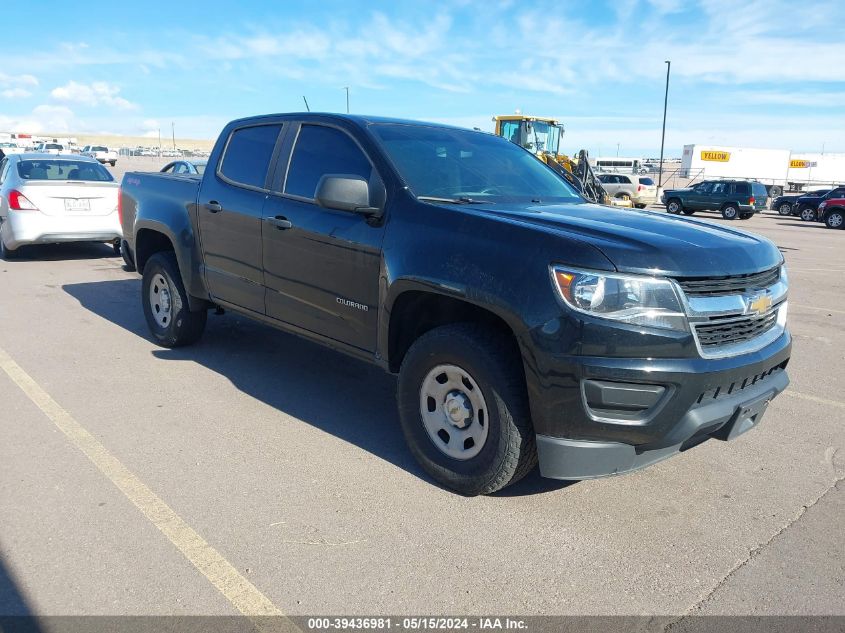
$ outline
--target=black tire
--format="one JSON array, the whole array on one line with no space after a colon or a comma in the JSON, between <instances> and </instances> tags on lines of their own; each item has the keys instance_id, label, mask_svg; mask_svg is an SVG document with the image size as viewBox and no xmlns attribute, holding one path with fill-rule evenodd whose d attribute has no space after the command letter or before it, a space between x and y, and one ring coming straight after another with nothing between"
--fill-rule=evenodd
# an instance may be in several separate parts
<instances>
[{"instance_id":1,"label":"black tire","mask_svg":"<svg viewBox=\"0 0 845 633\"><path fill-rule=\"evenodd\" d=\"M733 221L740 217L739 209L737 205L733 203L728 203L722 207L721 212L722 217L727 220Z\"/></svg>"},{"instance_id":2,"label":"black tire","mask_svg":"<svg viewBox=\"0 0 845 633\"><path fill-rule=\"evenodd\" d=\"M838 208L826 210L824 218L825 227L832 229L841 229L845 228L845 210Z\"/></svg>"},{"instance_id":3,"label":"black tire","mask_svg":"<svg viewBox=\"0 0 845 633\"><path fill-rule=\"evenodd\" d=\"M124 264L125 270L129 272L133 272L136 270L134 262L131 257L128 245L125 240L122 240L120 244L120 253L122 257Z\"/></svg>"},{"instance_id":4,"label":"black tire","mask_svg":"<svg viewBox=\"0 0 845 633\"><path fill-rule=\"evenodd\" d=\"M767 189L767 196L771 199L777 198L779 196L784 192L780 186L772 186Z\"/></svg>"},{"instance_id":5,"label":"black tire","mask_svg":"<svg viewBox=\"0 0 845 633\"><path fill-rule=\"evenodd\" d=\"M122 253L122 246L120 241L117 241L112 243L113 253L114 251L115 256L120 256Z\"/></svg>"},{"instance_id":6,"label":"black tire","mask_svg":"<svg viewBox=\"0 0 845 633\"><path fill-rule=\"evenodd\" d=\"M21 248L15 249L8 249L3 243L1 238L0 241L0 255L4 260L9 261L19 259L21 256Z\"/></svg>"},{"instance_id":7,"label":"black tire","mask_svg":"<svg viewBox=\"0 0 845 633\"><path fill-rule=\"evenodd\" d=\"M111 167L115 167L116 163L116 161L110 161L109 163Z\"/></svg>"},{"instance_id":8,"label":"black tire","mask_svg":"<svg viewBox=\"0 0 845 633\"><path fill-rule=\"evenodd\" d=\"M438 327L421 336L411 347L404 358L399 374L398 397L401 426L411 452L427 473L440 483L464 495L490 494L517 481L526 475L537 462L536 441L532 425L520 355L515 343L496 330L476 324L464 323ZM466 460L450 457L438 447L426 429L422 411L422 391L427 377L439 365L450 365L464 371L477 384L486 407L486 419L475 412L469 424L487 424L487 436L479 452ZM444 405L429 397L436 407Z\"/></svg>"},{"instance_id":9,"label":"black tire","mask_svg":"<svg viewBox=\"0 0 845 633\"><path fill-rule=\"evenodd\" d=\"M807 206L802 208L799 212L799 216L802 221L807 221L807 222L816 220L816 210L811 207Z\"/></svg>"},{"instance_id":10,"label":"black tire","mask_svg":"<svg viewBox=\"0 0 845 633\"><path fill-rule=\"evenodd\" d=\"M684 209L683 205L679 198L672 198L667 201L666 205L667 213L674 214L680 214Z\"/></svg>"},{"instance_id":11,"label":"black tire","mask_svg":"<svg viewBox=\"0 0 845 633\"><path fill-rule=\"evenodd\" d=\"M156 342L163 347L172 348L191 344L199 339L205 328L207 316L206 310L194 312L190 311L187 296L180 274L175 254L171 250L154 254L147 262L144 268L142 284L142 304L148 326ZM151 288L158 277L165 279L169 308L165 323L160 323L154 313L162 314L161 305L153 306L151 299Z\"/></svg>"},{"instance_id":12,"label":"black tire","mask_svg":"<svg viewBox=\"0 0 845 633\"><path fill-rule=\"evenodd\" d=\"M791 203L784 202L779 205L778 210L779 215L783 216L787 216L791 215L792 207Z\"/></svg>"}]
</instances>

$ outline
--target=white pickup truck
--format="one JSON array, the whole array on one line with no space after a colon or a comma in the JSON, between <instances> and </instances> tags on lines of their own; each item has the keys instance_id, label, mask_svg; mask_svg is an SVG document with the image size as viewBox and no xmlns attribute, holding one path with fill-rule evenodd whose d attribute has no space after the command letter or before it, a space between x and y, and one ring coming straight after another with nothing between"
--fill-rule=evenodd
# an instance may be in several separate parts
<instances>
[{"instance_id":1,"label":"white pickup truck","mask_svg":"<svg viewBox=\"0 0 845 633\"><path fill-rule=\"evenodd\" d=\"M117 159L117 152L104 146L86 145L81 152L82 155L91 157L97 160L102 164L108 163L113 167L115 166Z\"/></svg>"}]
</instances>

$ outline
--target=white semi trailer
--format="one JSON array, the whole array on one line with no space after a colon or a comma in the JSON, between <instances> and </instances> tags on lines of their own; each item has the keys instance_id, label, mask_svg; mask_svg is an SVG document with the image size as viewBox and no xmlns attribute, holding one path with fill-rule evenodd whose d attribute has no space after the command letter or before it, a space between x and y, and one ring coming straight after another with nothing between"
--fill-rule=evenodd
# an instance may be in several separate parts
<instances>
[{"instance_id":1,"label":"white semi trailer","mask_svg":"<svg viewBox=\"0 0 845 633\"><path fill-rule=\"evenodd\" d=\"M799 191L810 186L835 185L845 181L845 154L821 154L793 153L789 150L749 148L706 145L684 145L681 172L684 176L696 179L728 178L756 180L766 185L770 197L776 197L786 190Z\"/></svg>"}]
</instances>

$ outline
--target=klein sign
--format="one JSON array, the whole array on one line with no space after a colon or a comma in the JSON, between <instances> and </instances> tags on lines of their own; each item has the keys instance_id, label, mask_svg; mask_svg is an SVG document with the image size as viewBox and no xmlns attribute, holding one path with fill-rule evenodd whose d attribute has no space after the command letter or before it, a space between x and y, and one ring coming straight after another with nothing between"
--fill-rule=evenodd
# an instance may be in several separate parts
<instances>
[{"instance_id":1,"label":"klein sign","mask_svg":"<svg viewBox=\"0 0 845 633\"><path fill-rule=\"evenodd\" d=\"M706 161L725 162L729 162L730 158L730 152L720 151L701 151L701 160Z\"/></svg>"},{"instance_id":2,"label":"klein sign","mask_svg":"<svg viewBox=\"0 0 845 633\"><path fill-rule=\"evenodd\" d=\"M799 159L795 159L790 161L790 168L796 169L817 167L817 162L813 161L803 160Z\"/></svg>"}]
</instances>

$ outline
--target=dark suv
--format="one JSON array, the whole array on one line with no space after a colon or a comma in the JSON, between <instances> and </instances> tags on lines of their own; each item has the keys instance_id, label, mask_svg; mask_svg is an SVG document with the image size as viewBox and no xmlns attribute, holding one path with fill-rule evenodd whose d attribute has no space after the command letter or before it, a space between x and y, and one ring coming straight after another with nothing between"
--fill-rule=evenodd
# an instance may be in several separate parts
<instances>
[{"instance_id":1,"label":"dark suv","mask_svg":"<svg viewBox=\"0 0 845 633\"><path fill-rule=\"evenodd\" d=\"M837 187L828 190L820 195L815 192L810 192L797 198L792 206L793 215L798 215L803 221L821 221L822 219L819 209L820 204L825 201L845 197L845 186L839 184Z\"/></svg>"},{"instance_id":2,"label":"dark suv","mask_svg":"<svg viewBox=\"0 0 845 633\"><path fill-rule=\"evenodd\" d=\"M747 181L713 180L701 182L691 187L665 191L661 199L666 205L668 213L675 214L683 213L689 215L701 210L721 210L722 217L728 220L747 219L757 212L765 209L768 201L766 187L759 182Z\"/></svg>"}]
</instances>

